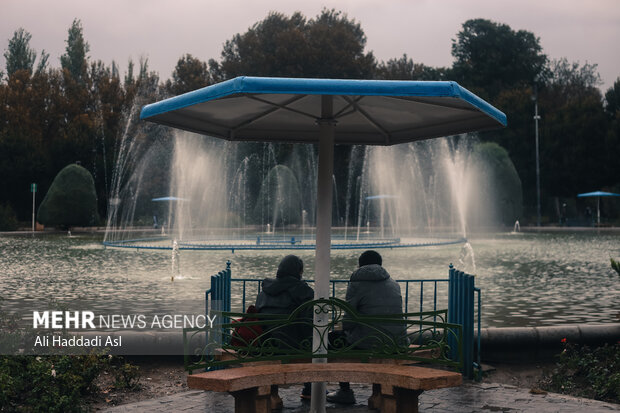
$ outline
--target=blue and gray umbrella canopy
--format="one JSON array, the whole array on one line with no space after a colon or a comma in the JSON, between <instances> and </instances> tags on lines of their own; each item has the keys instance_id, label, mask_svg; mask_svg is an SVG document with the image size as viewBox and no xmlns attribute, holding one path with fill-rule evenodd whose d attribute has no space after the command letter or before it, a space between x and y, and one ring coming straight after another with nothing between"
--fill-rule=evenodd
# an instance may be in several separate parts
<instances>
[{"instance_id":1,"label":"blue and gray umbrella canopy","mask_svg":"<svg viewBox=\"0 0 620 413\"><path fill-rule=\"evenodd\" d=\"M336 122L335 144L389 145L506 126L506 115L454 82L392 81L272 78L239 77L146 106L142 109L141 118L177 128L230 140L315 143L319 141L316 122L324 117L322 110L322 96L333 96L332 110L329 119Z\"/></svg>"},{"instance_id":2,"label":"blue and gray umbrella canopy","mask_svg":"<svg viewBox=\"0 0 620 413\"><path fill-rule=\"evenodd\" d=\"M333 157L333 144L391 145L506 126L506 116L500 111L454 82L355 80L240 77L145 106L141 113L141 119L189 131L233 141L258 141L312 143L319 143L315 277L315 298L329 297ZM325 411L324 387L313 388L311 411ZM326 350L327 335L315 331L312 347L319 352ZM326 325L328 316L315 313L315 325Z\"/></svg>"},{"instance_id":3,"label":"blue and gray umbrella canopy","mask_svg":"<svg viewBox=\"0 0 620 413\"><path fill-rule=\"evenodd\" d=\"M620 194L613 193L600 191L593 191L595 192L582 193L577 195L577 197L597 197L597 223L600 224L600 197L620 197Z\"/></svg>"}]
</instances>

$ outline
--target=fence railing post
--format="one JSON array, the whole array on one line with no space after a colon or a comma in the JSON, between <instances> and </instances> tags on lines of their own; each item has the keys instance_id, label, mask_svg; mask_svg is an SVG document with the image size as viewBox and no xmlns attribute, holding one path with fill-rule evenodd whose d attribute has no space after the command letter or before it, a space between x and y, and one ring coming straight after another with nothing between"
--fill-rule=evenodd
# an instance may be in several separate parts
<instances>
[{"instance_id":1,"label":"fence railing post","mask_svg":"<svg viewBox=\"0 0 620 413\"><path fill-rule=\"evenodd\" d=\"M218 275L213 275L212 277L211 275L211 280L210 284L211 286L210 290L211 294L210 295L209 308L210 310L219 311L219 306L215 303L219 300L218 281Z\"/></svg>"},{"instance_id":2,"label":"fence railing post","mask_svg":"<svg viewBox=\"0 0 620 413\"><path fill-rule=\"evenodd\" d=\"M457 324L457 293L456 295L458 281L455 273L456 271L451 263L449 266L449 275L448 298L448 316L447 314L448 323ZM450 350L450 358L456 361L459 357L458 350L456 347L456 339L453 334L449 334L447 340Z\"/></svg>"},{"instance_id":3,"label":"fence railing post","mask_svg":"<svg viewBox=\"0 0 620 413\"><path fill-rule=\"evenodd\" d=\"M463 273L465 280L464 303L465 301L464 310L463 331L464 341L463 352L465 366L464 364L465 375L469 378L473 378L474 357L474 276Z\"/></svg>"},{"instance_id":4,"label":"fence railing post","mask_svg":"<svg viewBox=\"0 0 620 413\"><path fill-rule=\"evenodd\" d=\"M206 314L216 314L223 311L231 312L231 262L227 261L225 270L220 271L215 275L211 276L210 281L210 288L205 291L205 308ZM206 343L210 343L212 339L210 336L210 330L207 328L206 335ZM227 323L230 321L228 317L221 317L221 324Z\"/></svg>"},{"instance_id":5,"label":"fence railing post","mask_svg":"<svg viewBox=\"0 0 620 413\"><path fill-rule=\"evenodd\" d=\"M449 292L448 315L448 322L462 325L463 332L462 339L463 375L469 378L473 378L474 356L474 280L473 276L457 270L450 263L449 270ZM448 342L451 350L451 357L455 360L459 358L456 346L456 338L450 337Z\"/></svg>"},{"instance_id":6,"label":"fence railing post","mask_svg":"<svg viewBox=\"0 0 620 413\"><path fill-rule=\"evenodd\" d=\"M224 295L223 299L224 301L224 307L223 311L231 312L231 262L227 261L226 265L226 269L223 271L223 275L222 279Z\"/></svg>"}]
</instances>

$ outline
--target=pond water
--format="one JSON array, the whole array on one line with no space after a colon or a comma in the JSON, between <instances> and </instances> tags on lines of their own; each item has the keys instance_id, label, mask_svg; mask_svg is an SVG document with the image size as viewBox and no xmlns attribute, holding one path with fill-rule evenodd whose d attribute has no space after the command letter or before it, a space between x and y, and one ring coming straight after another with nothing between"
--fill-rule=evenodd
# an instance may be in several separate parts
<instances>
[{"instance_id":1,"label":"pond water","mask_svg":"<svg viewBox=\"0 0 620 413\"><path fill-rule=\"evenodd\" d=\"M177 307L182 303L192 306L203 306L204 290L209 288L210 276L225 268L226 260L232 261L233 277L261 278L274 275L278 262L289 251L182 251L178 257L179 268L173 270L171 251L157 251L103 248L101 234L69 236L58 234L0 235L0 294L3 311L21 311L48 308L50 304L67 305L76 302L96 311L137 313ZM476 275L476 286L482 290L482 326L530 326L578 323L607 323L620 321L620 276L611 269L609 257L620 258L620 232L584 232L478 234L469 239L475 257L475 270L464 268ZM396 279L447 279L449 263L458 267L463 245L379 250L384 258L384 266ZM332 251L332 278L346 279L356 266L360 250ZM314 251L299 251L305 265L304 278L314 278ZM177 273L173 282L170 276Z\"/></svg>"}]
</instances>

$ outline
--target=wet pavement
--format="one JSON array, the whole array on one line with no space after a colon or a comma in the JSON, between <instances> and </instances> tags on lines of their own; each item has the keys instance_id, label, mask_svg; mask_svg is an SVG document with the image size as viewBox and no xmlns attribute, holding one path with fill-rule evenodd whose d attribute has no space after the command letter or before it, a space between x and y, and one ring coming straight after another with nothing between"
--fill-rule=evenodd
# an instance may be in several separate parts
<instances>
[{"instance_id":1,"label":"wet pavement","mask_svg":"<svg viewBox=\"0 0 620 413\"><path fill-rule=\"evenodd\" d=\"M420 394L419 412L456 413L482 412L537 413L589 413L620 412L620 405L551 393L541 394L532 394L529 390L501 384L467 382L459 387L428 391ZM229 413L234 411L234 399L226 393L218 393L192 390L165 397L117 406L103 411L111 413L159 412L163 413L182 412ZM368 410L367 400L371 393L371 386L351 384L352 388L355 392L357 403L351 406L344 406L327 403L327 412L364 413L377 410ZM300 413L309 411L309 403L300 399L301 386L290 386L279 390L284 403L283 413ZM334 390L339 386L335 383L328 385L328 389Z\"/></svg>"}]
</instances>

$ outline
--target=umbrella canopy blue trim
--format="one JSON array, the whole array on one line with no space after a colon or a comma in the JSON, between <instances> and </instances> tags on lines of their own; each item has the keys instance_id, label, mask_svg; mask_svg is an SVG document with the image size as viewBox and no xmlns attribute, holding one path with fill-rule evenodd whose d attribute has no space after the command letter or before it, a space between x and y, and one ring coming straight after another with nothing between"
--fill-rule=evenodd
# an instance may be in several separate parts
<instances>
[{"instance_id":1,"label":"umbrella canopy blue trim","mask_svg":"<svg viewBox=\"0 0 620 413\"><path fill-rule=\"evenodd\" d=\"M402 81L368 80L326 79L283 78L250 77L242 76L145 106L141 112L140 118L144 119L204 102L238 94L290 94L323 95L374 96L407 97L452 97L464 100L493 118L503 126L507 125L506 115L488 103L459 85L455 82L449 81Z\"/></svg>"},{"instance_id":2,"label":"umbrella canopy blue trim","mask_svg":"<svg viewBox=\"0 0 620 413\"><path fill-rule=\"evenodd\" d=\"M152 198L152 201L156 202L175 201L186 201L187 199L176 197L169 196L167 197Z\"/></svg>"},{"instance_id":3,"label":"umbrella canopy blue trim","mask_svg":"<svg viewBox=\"0 0 620 413\"><path fill-rule=\"evenodd\" d=\"M600 191L597 191L593 192L578 194L577 197L590 197L609 196L620 196L620 194L613 193Z\"/></svg>"},{"instance_id":4,"label":"umbrella canopy blue trim","mask_svg":"<svg viewBox=\"0 0 620 413\"><path fill-rule=\"evenodd\" d=\"M396 195L389 195L385 194L387 195L378 195L368 196L365 198L366 200L383 199L388 199L397 198L400 196Z\"/></svg>"}]
</instances>

